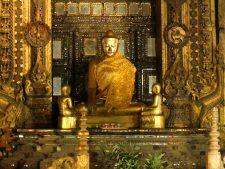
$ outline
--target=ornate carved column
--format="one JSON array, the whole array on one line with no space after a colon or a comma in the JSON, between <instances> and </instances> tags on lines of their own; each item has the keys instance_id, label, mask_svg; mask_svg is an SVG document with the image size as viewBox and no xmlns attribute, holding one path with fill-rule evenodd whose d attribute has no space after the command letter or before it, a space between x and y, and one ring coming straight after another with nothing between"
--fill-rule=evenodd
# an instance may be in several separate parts
<instances>
[{"instance_id":1,"label":"ornate carved column","mask_svg":"<svg viewBox=\"0 0 225 169\"><path fill-rule=\"evenodd\" d=\"M162 44L161 48L162 52L162 79L165 97L167 98L166 104L170 110L170 114L167 123L167 127L182 127L199 126L199 117L200 111L193 110L193 104L197 105L199 101L198 100L214 91L216 87L216 77L214 51L216 42L215 39L215 17L214 0L202 0L198 1L194 0L161 0L161 30Z\"/></svg>"},{"instance_id":2,"label":"ornate carved column","mask_svg":"<svg viewBox=\"0 0 225 169\"><path fill-rule=\"evenodd\" d=\"M162 16L162 38L163 36L162 45L162 51L163 49L162 58L162 74L164 90L164 93L167 98L167 105L171 112L169 118L167 122L167 127L187 127L191 126L190 117L188 107L188 98L186 86L188 78L189 62L189 31L188 27L189 15L187 14L189 11L189 2L186 0L181 1L171 0L163 0L161 4Z\"/></svg>"},{"instance_id":3,"label":"ornate carved column","mask_svg":"<svg viewBox=\"0 0 225 169\"><path fill-rule=\"evenodd\" d=\"M3 128L9 128L20 127L24 126L23 123L29 121L28 119L30 116L27 108L24 104L23 76L27 73L28 69L27 63L29 63L28 57L26 57L28 53L26 46L26 41L24 37L24 29L29 21L29 12L28 10L30 5L29 1L25 0L0 0L0 63L0 124ZM11 118L10 120L7 118Z\"/></svg>"},{"instance_id":4,"label":"ornate carved column","mask_svg":"<svg viewBox=\"0 0 225 169\"><path fill-rule=\"evenodd\" d=\"M51 90L52 86L51 65L52 61L51 57L51 41L50 43L51 35L51 0L43 1L45 0L0 0L0 76L0 114L8 111L9 107L13 106L20 112L24 112L23 108L27 105L31 109L31 114L28 121L25 117L27 116L22 113L15 113L14 109L10 109L9 112L13 114L16 119L26 119L25 121L29 123L29 127L46 127L49 122L51 122Z\"/></svg>"},{"instance_id":5,"label":"ornate carved column","mask_svg":"<svg viewBox=\"0 0 225 169\"><path fill-rule=\"evenodd\" d=\"M225 10L224 12L225 6L225 1L221 0L219 0L218 3L218 10L219 28L219 45L222 51L220 52L223 53L223 67L225 64L225 46ZM221 137L221 142L224 142L225 136L225 104L225 85L223 82L223 103L220 110L220 124L222 129L220 131L222 136L223 133L223 137ZM225 76L225 69L223 69L223 73ZM221 157L224 159L225 159L225 157ZM223 161L224 163L225 165L225 161ZM221 132L222 131L224 132Z\"/></svg>"},{"instance_id":6,"label":"ornate carved column","mask_svg":"<svg viewBox=\"0 0 225 169\"><path fill-rule=\"evenodd\" d=\"M218 10L219 27L219 45L222 51L220 52L225 53L225 10L224 12L225 6L225 2L223 0L219 0L218 3L218 8L219 12ZM220 119L221 121L220 120L222 127L224 127L225 129L225 102L223 102L223 105L221 109ZM224 89L223 98L224 100L225 98L225 91ZM223 63L225 63L225 58L224 56L223 60L224 58ZM223 84L223 88L225 89L225 84Z\"/></svg>"},{"instance_id":7,"label":"ornate carved column","mask_svg":"<svg viewBox=\"0 0 225 169\"><path fill-rule=\"evenodd\" d=\"M23 44L24 40L23 38L23 34L21 30L24 22L25 24L27 21L26 17L22 18L22 0L0 0L0 24L1 22L0 29L0 93L1 93L0 97L0 101L4 101L12 103L13 98L14 100L17 92L16 88L21 88L22 79L24 70L24 64L23 66L24 57L23 59L24 53ZM1 109L5 109L1 106L0 107Z\"/></svg>"},{"instance_id":8,"label":"ornate carved column","mask_svg":"<svg viewBox=\"0 0 225 169\"><path fill-rule=\"evenodd\" d=\"M6 153L11 150L10 144L9 144L12 140L11 136L12 132L12 128L19 127L24 127L26 122L30 122L30 113L28 108L24 104L23 76L27 71L27 63L29 62L25 56L28 53L25 47L24 28L29 21L28 12L28 8L24 8L24 6L29 6L29 1L25 0L0 0L0 140L2 140L1 149L5 149ZM3 153L2 155L7 154Z\"/></svg>"},{"instance_id":9,"label":"ornate carved column","mask_svg":"<svg viewBox=\"0 0 225 169\"><path fill-rule=\"evenodd\" d=\"M28 6L30 14L30 21L26 27L25 35L27 43L27 57L30 63L27 63L28 70L26 76L25 74L24 83L26 98L26 103L30 108L32 112L33 124L32 122L31 127L46 127L51 126L52 116L51 118L52 90L52 84L51 65L52 61L51 50L51 4L51 0L30 0L30 5Z\"/></svg>"}]
</instances>

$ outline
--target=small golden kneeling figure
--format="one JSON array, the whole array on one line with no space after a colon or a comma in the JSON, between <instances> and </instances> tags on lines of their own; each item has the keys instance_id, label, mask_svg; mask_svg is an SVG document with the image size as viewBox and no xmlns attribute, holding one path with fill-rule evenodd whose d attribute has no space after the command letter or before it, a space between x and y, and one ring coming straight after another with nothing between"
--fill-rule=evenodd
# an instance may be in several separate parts
<instances>
[{"instance_id":1,"label":"small golden kneeling figure","mask_svg":"<svg viewBox=\"0 0 225 169\"><path fill-rule=\"evenodd\" d=\"M71 89L69 85L64 85L61 89L61 95L58 100L59 111L60 115L58 118L58 127L63 129L67 129L76 128L76 112L73 106L71 96L70 98Z\"/></svg>"},{"instance_id":2,"label":"small golden kneeling figure","mask_svg":"<svg viewBox=\"0 0 225 169\"><path fill-rule=\"evenodd\" d=\"M162 110L162 96L160 92L161 92L161 88L160 84L156 83L152 85L152 91L154 95L153 104L145 109L141 114L141 127L144 128L165 128L165 119Z\"/></svg>"}]
</instances>

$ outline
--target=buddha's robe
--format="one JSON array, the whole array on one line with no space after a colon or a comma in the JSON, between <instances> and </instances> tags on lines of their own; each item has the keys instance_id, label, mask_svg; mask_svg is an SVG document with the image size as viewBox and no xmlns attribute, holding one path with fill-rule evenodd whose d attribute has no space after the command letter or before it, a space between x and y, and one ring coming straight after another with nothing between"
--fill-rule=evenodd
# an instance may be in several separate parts
<instances>
[{"instance_id":1,"label":"buddha's robe","mask_svg":"<svg viewBox=\"0 0 225 169\"><path fill-rule=\"evenodd\" d=\"M99 92L99 96L101 97L105 97L105 106L110 109L113 108L118 108L127 107L130 105L132 98L134 90L135 75L136 69L134 65L128 60L123 56L118 53L115 56L107 58L107 57L97 62L93 68L92 75L92 82L89 83L89 88L94 88L96 87Z\"/></svg>"}]
</instances>

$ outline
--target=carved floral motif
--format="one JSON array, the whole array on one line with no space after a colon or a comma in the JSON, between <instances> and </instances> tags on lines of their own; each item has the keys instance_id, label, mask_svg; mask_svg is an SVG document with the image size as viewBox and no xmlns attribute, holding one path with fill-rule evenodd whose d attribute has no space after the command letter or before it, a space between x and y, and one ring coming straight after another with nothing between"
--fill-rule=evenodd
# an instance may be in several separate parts
<instances>
[{"instance_id":1,"label":"carved floral motif","mask_svg":"<svg viewBox=\"0 0 225 169\"><path fill-rule=\"evenodd\" d=\"M173 23L169 25L168 25L165 30L164 32L166 33L164 35L166 43L170 46L176 48L180 48L184 46L188 43L189 37L189 33L187 27L183 24L177 23Z\"/></svg>"},{"instance_id":2,"label":"carved floral motif","mask_svg":"<svg viewBox=\"0 0 225 169\"><path fill-rule=\"evenodd\" d=\"M60 169L58 168L67 169L75 169L75 159L71 157L63 157L58 159L57 159L53 161L52 165L49 167L47 168L50 169Z\"/></svg>"},{"instance_id":3,"label":"carved floral motif","mask_svg":"<svg viewBox=\"0 0 225 169\"><path fill-rule=\"evenodd\" d=\"M177 56L174 62L169 69L165 77L165 85L164 92L165 90L165 95L167 98L167 105L171 112L168 119L167 124L168 127L190 127L191 123L190 121L189 110L188 104L187 89L186 90L188 76L187 72L182 65L181 58Z\"/></svg>"},{"instance_id":4,"label":"carved floral motif","mask_svg":"<svg viewBox=\"0 0 225 169\"><path fill-rule=\"evenodd\" d=\"M11 146L12 138L12 129L19 127L24 127L26 123L27 124L31 122L30 111L21 101L22 100L18 99L18 102L10 103L3 109L2 107L0 110L0 159L6 155L6 154L12 150L12 144Z\"/></svg>"},{"instance_id":5,"label":"carved floral motif","mask_svg":"<svg viewBox=\"0 0 225 169\"><path fill-rule=\"evenodd\" d=\"M14 62L12 56L13 52L13 48L12 41L13 43L12 34L12 18L13 16L12 11L13 5L12 1L0 1L0 85L4 85L11 81L12 79L14 68Z\"/></svg>"},{"instance_id":6,"label":"carved floral motif","mask_svg":"<svg viewBox=\"0 0 225 169\"><path fill-rule=\"evenodd\" d=\"M46 45L47 45L51 38L51 34L50 29L45 23L39 21L37 22L30 23L28 27L27 28L25 35L27 40L29 44L35 47L42 47Z\"/></svg>"},{"instance_id":7,"label":"carved floral motif","mask_svg":"<svg viewBox=\"0 0 225 169\"><path fill-rule=\"evenodd\" d=\"M25 91L27 95L39 94L46 95L50 95L52 91L52 86L50 78L50 76L41 66L37 66L37 68L36 68L26 77L25 84Z\"/></svg>"},{"instance_id":8,"label":"carved floral motif","mask_svg":"<svg viewBox=\"0 0 225 169\"><path fill-rule=\"evenodd\" d=\"M12 130L10 129L0 129L0 159L6 154L12 150L12 146L11 143L13 139L12 136Z\"/></svg>"},{"instance_id":9,"label":"carved floral motif","mask_svg":"<svg viewBox=\"0 0 225 169\"><path fill-rule=\"evenodd\" d=\"M191 75L189 79L189 83L196 96L200 98L205 96L209 93L215 90L216 84L216 73L215 66L212 62L212 57L213 59L212 52L212 42L213 44L212 36L212 32L208 30L210 29L210 7L209 1L203 0L202 0L198 3L197 1L193 0L192 0L190 4L190 29L191 53L190 58L191 56L191 71L190 69ZM199 14L198 16L198 12L199 10Z\"/></svg>"}]
</instances>

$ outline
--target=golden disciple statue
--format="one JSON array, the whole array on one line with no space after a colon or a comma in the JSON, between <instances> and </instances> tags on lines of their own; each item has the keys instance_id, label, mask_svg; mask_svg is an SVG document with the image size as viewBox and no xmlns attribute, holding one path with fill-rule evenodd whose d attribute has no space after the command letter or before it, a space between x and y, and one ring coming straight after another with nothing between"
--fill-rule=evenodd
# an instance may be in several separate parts
<instances>
[{"instance_id":1,"label":"golden disciple statue","mask_svg":"<svg viewBox=\"0 0 225 169\"><path fill-rule=\"evenodd\" d=\"M94 106L99 100L103 100L108 112L110 112L114 108L123 108L128 107L131 103L132 98L134 89L135 75L136 69L134 65L127 59L118 52L119 43L119 39L116 37L112 31L107 31L102 40L102 45L104 53L102 57L95 58L90 61L89 66L88 89L88 102L89 106Z\"/></svg>"},{"instance_id":2,"label":"golden disciple statue","mask_svg":"<svg viewBox=\"0 0 225 169\"><path fill-rule=\"evenodd\" d=\"M163 104L162 100L162 96L160 92L161 92L161 88L160 84L156 83L154 85L153 83L152 90L154 97L152 105L151 105L145 109L147 110L143 112L142 111L142 115L161 115L162 113L162 104Z\"/></svg>"},{"instance_id":3,"label":"golden disciple statue","mask_svg":"<svg viewBox=\"0 0 225 169\"><path fill-rule=\"evenodd\" d=\"M61 90L61 95L58 100L59 110L61 116L70 116L74 114L73 110L73 106L71 97L70 96L71 90L70 86L66 85L62 87Z\"/></svg>"},{"instance_id":4,"label":"golden disciple statue","mask_svg":"<svg viewBox=\"0 0 225 169\"><path fill-rule=\"evenodd\" d=\"M163 104L163 100L162 96L160 92L161 92L161 85L157 83L154 83L152 87L152 91L154 96L153 101L153 103L149 106L142 112L141 113L141 127L144 128L164 128L165 126L165 118L163 114L163 107L162 109Z\"/></svg>"},{"instance_id":5,"label":"golden disciple statue","mask_svg":"<svg viewBox=\"0 0 225 169\"><path fill-rule=\"evenodd\" d=\"M58 119L59 123L58 124L60 128L68 129L69 128L75 128L76 126L76 116L75 118L76 112L73 106L71 97L70 96L71 90L70 86L66 85L64 85L61 89L61 95L58 100L59 112L60 113L59 120Z\"/></svg>"}]
</instances>

